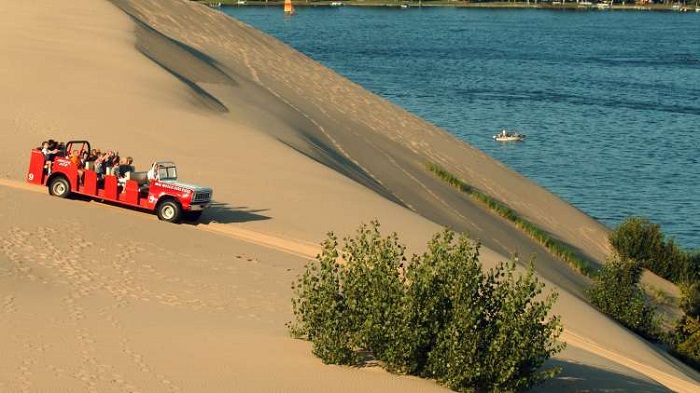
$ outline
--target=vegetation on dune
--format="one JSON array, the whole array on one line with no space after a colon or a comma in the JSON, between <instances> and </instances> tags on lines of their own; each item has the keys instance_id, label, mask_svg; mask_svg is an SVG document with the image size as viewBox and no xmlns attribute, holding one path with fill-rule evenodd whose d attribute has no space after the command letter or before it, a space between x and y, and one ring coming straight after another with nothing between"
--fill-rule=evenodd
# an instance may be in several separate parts
<instances>
[{"instance_id":1,"label":"vegetation on dune","mask_svg":"<svg viewBox=\"0 0 700 393\"><path fill-rule=\"evenodd\" d=\"M292 335L311 340L314 353L327 363L361 365L368 361L377 361L390 371L432 378L457 391L513 391L525 389L555 375L559 369L541 369L545 361L564 347L556 341L562 331L559 317L548 315L557 295L541 296L544 285L534 276L532 267L523 275L516 275L514 263L503 263L485 272L479 261L479 245L448 230L435 235L424 254L412 256L409 264L405 255L405 248L394 234L382 238L377 221L369 226L362 225L354 237L344 239L344 245L339 252L337 237L331 233L324 242L322 252L293 284L294 295L292 302L295 320L288 325Z\"/></svg>"},{"instance_id":2,"label":"vegetation on dune","mask_svg":"<svg viewBox=\"0 0 700 393\"><path fill-rule=\"evenodd\" d=\"M671 239L666 240L664 235L659 225L641 217L631 217L626 219L615 229L610 233L609 238L610 243L619 255L624 258L628 258L638 262L645 268L666 279L677 284L689 282L696 282L700 277L700 260L697 253L689 253L684 251Z\"/></svg>"},{"instance_id":3,"label":"vegetation on dune","mask_svg":"<svg viewBox=\"0 0 700 393\"><path fill-rule=\"evenodd\" d=\"M614 256L603 266L594 280L594 284L587 290L587 294L592 304L606 314L611 316L630 329L647 338L657 339L660 333L658 321L653 307L647 303L644 291L640 288L639 283L643 269L640 264L626 258Z\"/></svg>"},{"instance_id":4,"label":"vegetation on dune","mask_svg":"<svg viewBox=\"0 0 700 393\"><path fill-rule=\"evenodd\" d=\"M571 249L519 215L504 204L470 185L436 164L427 164L430 171L454 187L481 202L491 210L513 223L551 252L593 279L594 283L586 292L592 304L633 331L649 339L661 341L668 345L672 353L696 369L700 366L700 251L688 252L683 250L671 239L666 239L659 226L645 218L632 217L625 220L609 234L609 241L615 251L599 272L593 272L588 263L575 255ZM649 302L639 283L644 268L679 285L684 294L679 305L686 315L676 322L672 332L663 332L654 308Z\"/></svg>"},{"instance_id":5,"label":"vegetation on dune","mask_svg":"<svg viewBox=\"0 0 700 393\"><path fill-rule=\"evenodd\" d=\"M669 342L672 354L677 357L696 370L700 371L700 319L696 316L686 315L677 322L674 331L670 334Z\"/></svg>"},{"instance_id":6,"label":"vegetation on dune","mask_svg":"<svg viewBox=\"0 0 700 393\"><path fill-rule=\"evenodd\" d=\"M688 252L680 249L672 239L666 240L659 225L641 217L631 217L626 219L610 233L609 239L611 244L619 256L628 260L630 264L637 264L639 271L643 267L677 284L681 288L683 296L679 305L686 315L675 323L675 330L665 335L657 335L658 338L668 344L672 353L694 368L700 370L700 251ZM625 302L626 298L615 286L607 290L608 296L617 298L619 302ZM617 315L611 314L619 320Z\"/></svg>"},{"instance_id":7,"label":"vegetation on dune","mask_svg":"<svg viewBox=\"0 0 700 393\"><path fill-rule=\"evenodd\" d=\"M592 272L590 264L575 254L572 249L562 242L554 238L550 234L529 221L523 218L516 212L501 202L470 185L437 164L429 163L426 165L431 172L449 184L480 202L494 212L504 218L510 221L553 254L566 262L575 269L585 275L590 276Z\"/></svg>"}]
</instances>

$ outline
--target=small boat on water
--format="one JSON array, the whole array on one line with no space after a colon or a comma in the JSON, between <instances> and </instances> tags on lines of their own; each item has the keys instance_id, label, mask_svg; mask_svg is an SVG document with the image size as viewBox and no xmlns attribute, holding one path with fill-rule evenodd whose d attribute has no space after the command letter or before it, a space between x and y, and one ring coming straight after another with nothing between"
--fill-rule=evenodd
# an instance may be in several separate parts
<instances>
[{"instance_id":1,"label":"small boat on water","mask_svg":"<svg viewBox=\"0 0 700 393\"><path fill-rule=\"evenodd\" d=\"M503 130L496 135L492 136L494 140L500 142L507 142L522 141L525 139L526 135L515 132L514 133L510 133L505 130Z\"/></svg>"}]
</instances>

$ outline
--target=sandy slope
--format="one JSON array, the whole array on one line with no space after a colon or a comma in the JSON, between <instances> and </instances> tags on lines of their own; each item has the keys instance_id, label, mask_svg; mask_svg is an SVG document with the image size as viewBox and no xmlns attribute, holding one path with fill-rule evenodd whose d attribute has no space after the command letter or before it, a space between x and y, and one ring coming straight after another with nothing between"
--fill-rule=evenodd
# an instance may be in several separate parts
<instances>
[{"instance_id":1,"label":"sandy slope","mask_svg":"<svg viewBox=\"0 0 700 393\"><path fill-rule=\"evenodd\" d=\"M519 176L431 126L382 101L269 38L201 6L184 1L115 2L139 20L133 20L107 1L77 0L69 2L8 2L0 18L0 86L8 99L0 103L0 132L10 148L0 158L0 324L3 355L0 359L0 391L228 391L235 390L258 391L421 391L442 390L431 382L392 376L379 372L324 366L310 355L308 344L287 339L283 323L290 318L289 284L328 229L348 234L361 222L377 217L417 252L441 223L472 231L496 251L484 250L484 262L489 266L514 250L541 252L514 230L432 178L422 169L425 159L436 160L498 196L594 258L603 253L601 226ZM87 138L100 147L117 149L136 158L137 166L156 158L175 158L184 179L214 186L218 205L205 215L200 227L164 225L148 215L81 201L61 201L20 188L30 148L47 138ZM542 388L553 390L608 388L663 391L656 381L678 391L691 391L694 378L651 347L590 308L569 292L562 292L557 308L566 325L570 348L553 362L565 366L564 377ZM549 286L577 290L580 280L541 254ZM306 70L304 78L293 77L300 67Z\"/></svg>"},{"instance_id":2,"label":"sandy slope","mask_svg":"<svg viewBox=\"0 0 700 393\"><path fill-rule=\"evenodd\" d=\"M373 369L355 370L324 366L310 355L309 345L285 338L284 323L290 319L288 284L319 249L295 240L218 224L178 227L158 222L154 216L95 203L59 200L48 196L42 189L14 181L0 180L0 201L6 208L0 214L0 304L5 348L10 349L2 361L0 387L13 391L42 391L55 389L107 391L229 391L230 385L246 391L357 391L441 391L438 386L411 378L398 378ZM618 347L602 346L585 338L579 327L569 326L562 338L570 347L549 364L564 367L561 377L535 389L541 391L616 389L656 392L668 391L652 379L678 391L690 391L692 383L629 358L629 349L656 357L634 338L616 334ZM588 318L597 314L575 299L564 298L570 302L559 306L576 308ZM264 378L268 370L276 370L273 381ZM616 327L601 323L598 328L615 331ZM489 250L484 250L485 259L495 258Z\"/></svg>"},{"instance_id":3,"label":"sandy slope","mask_svg":"<svg viewBox=\"0 0 700 393\"><path fill-rule=\"evenodd\" d=\"M224 111L224 116L271 136L377 192L439 224L469 233L489 247L506 255L517 253L525 257L535 256L539 273L580 297L587 281L554 258L505 220L496 219L481 206L444 183L426 170L426 163L436 162L467 179L473 184L516 208L589 258L601 261L605 251L605 228L554 196L478 151L465 145L441 130L371 94L276 41L205 7L194 8L186 2L155 1L147 2L117 0L113 1L143 24L154 27L160 34L147 27L137 31L139 49L178 77L197 87L193 92L206 104ZM188 66L193 58L199 59L198 66Z\"/></svg>"}]
</instances>

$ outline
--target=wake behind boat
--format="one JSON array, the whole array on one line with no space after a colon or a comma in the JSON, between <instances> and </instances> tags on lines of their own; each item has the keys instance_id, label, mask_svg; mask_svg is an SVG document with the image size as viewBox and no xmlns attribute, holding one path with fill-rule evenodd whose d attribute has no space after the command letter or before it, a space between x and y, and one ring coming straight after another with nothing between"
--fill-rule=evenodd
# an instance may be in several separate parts
<instances>
[{"instance_id":1,"label":"wake behind boat","mask_svg":"<svg viewBox=\"0 0 700 393\"><path fill-rule=\"evenodd\" d=\"M499 142L503 142L522 141L525 139L526 135L515 132L511 133L505 130L500 131L498 134L493 136L493 139Z\"/></svg>"}]
</instances>

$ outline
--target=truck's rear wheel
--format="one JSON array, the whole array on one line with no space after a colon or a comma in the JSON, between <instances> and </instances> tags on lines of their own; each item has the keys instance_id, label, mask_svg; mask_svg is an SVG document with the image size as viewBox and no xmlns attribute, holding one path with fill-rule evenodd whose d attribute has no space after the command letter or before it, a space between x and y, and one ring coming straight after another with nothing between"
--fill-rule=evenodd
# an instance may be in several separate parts
<instances>
[{"instance_id":1,"label":"truck's rear wheel","mask_svg":"<svg viewBox=\"0 0 700 393\"><path fill-rule=\"evenodd\" d=\"M171 200L167 200L158 204L156 211L158 218L161 220L175 223L180 221L182 217L182 209L179 203Z\"/></svg>"},{"instance_id":2,"label":"truck's rear wheel","mask_svg":"<svg viewBox=\"0 0 700 393\"><path fill-rule=\"evenodd\" d=\"M49 184L49 191L50 195L56 196L62 198L67 198L71 192L70 188L70 184L66 178L59 176L51 180Z\"/></svg>"}]
</instances>

